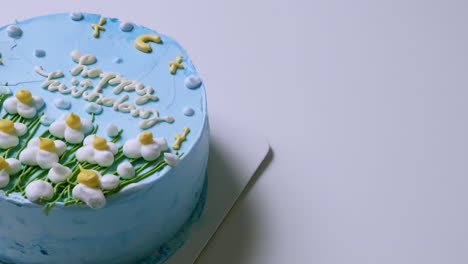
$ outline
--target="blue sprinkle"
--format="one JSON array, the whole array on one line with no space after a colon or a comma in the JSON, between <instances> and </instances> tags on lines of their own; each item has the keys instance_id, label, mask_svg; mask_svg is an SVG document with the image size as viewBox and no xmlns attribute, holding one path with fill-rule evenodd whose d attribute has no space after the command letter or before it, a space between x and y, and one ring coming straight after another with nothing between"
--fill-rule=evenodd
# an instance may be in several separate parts
<instances>
[{"instance_id":1,"label":"blue sprinkle","mask_svg":"<svg viewBox=\"0 0 468 264\"><path fill-rule=\"evenodd\" d=\"M62 98L58 98L54 100L54 102L55 106L59 109L70 109L71 107L71 102L68 100Z\"/></svg>"},{"instance_id":2,"label":"blue sprinkle","mask_svg":"<svg viewBox=\"0 0 468 264\"><path fill-rule=\"evenodd\" d=\"M83 19L83 14L80 12L73 12L70 14L70 18L75 21L79 21Z\"/></svg>"},{"instance_id":3,"label":"blue sprinkle","mask_svg":"<svg viewBox=\"0 0 468 264\"><path fill-rule=\"evenodd\" d=\"M123 62L123 59L119 57L117 57L114 59L114 63L115 63L119 64Z\"/></svg>"},{"instance_id":4,"label":"blue sprinkle","mask_svg":"<svg viewBox=\"0 0 468 264\"><path fill-rule=\"evenodd\" d=\"M7 27L7 32L8 36L12 38L19 39L22 35L22 31L20 27L16 25L11 25Z\"/></svg>"},{"instance_id":5,"label":"blue sprinkle","mask_svg":"<svg viewBox=\"0 0 468 264\"><path fill-rule=\"evenodd\" d=\"M45 126L48 126L52 124L55 120L55 119L46 115L43 115L40 119L41 124Z\"/></svg>"},{"instance_id":6,"label":"blue sprinkle","mask_svg":"<svg viewBox=\"0 0 468 264\"><path fill-rule=\"evenodd\" d=\"M92 102L85 105L85 111L90 114L95 113L93 114L98 114L102 113L103 109L101 105L95 104L97 103Z\"/></svg>"},{"instance_id":7,"label":"blue sprinkle","mask_svg":"<svg viewBox=\"0 0 468 264\"><path fill-rule=\"evenodd\" d=\"M126 22L122 22L120 25L120 29L125 32L127 32L132 31L134 26L133 25L132 23Z\"/></svg>"},{"instance_id":8,"label":"blue sprinkle","mask_svg":"<svg viewBox=\"0 0 468 264\"><path fill-rule=\"evenodd\" d=\"M36 49L34 53L36 57L44 57L46 54L46 52L42 49Z\"/></svg>"},{"instance_id":9,"label":"blue sprinkle","mask_svg":"<svg viewBox=\"0 0 468 264\"><path fill-rule=\"evenodd\" d=\"M193 75L187 76L184 82L185 86L190 89L194 89L198 88L201 84L202 83L201 79L197 76Z\"/></svg>"},{"instance_id":10,"label":"blue sprinkle","mask_svg":"<svg viewBox=\"0 0 468 264\"><path fill-rule=\"evenodd\" d=\"M185 107L184 107L183 111L184 115L189 116L193 116L195 112L194 111L191 107L187 106Z\"/></svg>"}]
</instances>

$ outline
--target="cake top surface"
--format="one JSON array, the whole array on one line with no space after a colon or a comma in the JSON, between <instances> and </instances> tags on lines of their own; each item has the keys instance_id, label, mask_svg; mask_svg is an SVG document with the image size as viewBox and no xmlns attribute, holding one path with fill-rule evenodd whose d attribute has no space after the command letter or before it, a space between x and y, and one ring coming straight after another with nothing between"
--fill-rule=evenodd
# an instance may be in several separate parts
<instances>
[{"instance_id":1,"label":"cake top surface","mask_svg":"<svg viewBox=\"0 0 468 264\"><path fill-rule=\"evenodd\" d=\"M6 33L8 25L0 28L0 52L2 56L3 64L0 68L0 84L7 83L12 90L25 89L48 100L62 98L71 102L71 109L59 109L50 102L43 109L45 115L57 118L61 114L72 111L80 116L91 118L84 107L89 102L83 98L46 90L40 86L47 79L36 72L35 67L40 66L48 73L58 70L63 71L64 77L56 79L69 87L73 86L71 79L75 78L81 81L86 79L91 80L94 86L99 84L100 78L84 78L79 75L72 75L69 71L78 65L70 55L72 51L79 51L84 55L91 54L96 57L96 62L87 66L91 68L98 68L105 72L119 74L128 79L139 81L144 85L153 87L158 100L140 106L146 109L156 109L161 117L173 117L175 122L159 122L148 129L158 136L170 139L184 127L189 127L194 135L203 127L205 107L205 96L203 84L197 89L189 89L183 84L187 76L199 76L185 51L175 40L145 27L134 25L132 31L126 32L120 28L124 22L106 17L105 28L96 39L93 35L94 30L91 25L99 23L101 15L82 13L83 18L77 21L73 20L70 14L58 14L38 17L12 24L18 26L22 32L20 38L12 38ZM131 114L115 111L111 108L104 107L102 113L96 116L97 123L104 129L110 122L126 129L122 135L123 142L144 130L139 126L140 118L135 118ZM146 34L158 34L161 38L162 44L151 43L152 52L148 53L137 50L134 43L137 37ZM128 101L133 102L139 95L133 92L112 93L116 85L107 85L100 91L104 96L118 99L128 94ZM176 74L171 74L168 62L176 60L176 56L183 56L183 69L179 69ZM184 107L189 107L200 113L189 117L184 114ZM41 57L34 56L37 50L45 51L45 56ZM188 142L182 149L188 149L192 143Z\"/></svg>"},{"instance_id":2,"label":"cake top surface","mask_svg":"<svg viewBox=\"0 0 468 264\"><path fill-rule=\"evenodd\" d=\"M206 102L204 86L185 50L173 39L145 27L90 13L65 13L38 17L4 26L0 30L0 94L3 104L0 123L0 148L4 150L3 157L7 162L9 157L19 159L23 167L19 174L23 175L24 170L34 166L38 174L42 169L48 174L53 171L67 170L56 163L69 168L73 173L67 181L71 189L79 185L104 191L103 174L115 171L114 176L119 176L122 184L123 177L117 173L118 163L130 162L132 167L138 171L138 166L157 160L153 157L147 159L143 153L150 152L149 156L157 154L166 165L174 165L183 154L189 152L202 132L206 121ZM55 151L59 159L57 163L51 158L48 165L44 165L24 154L30 145L48 153ZM13 147L8 128L14 122L25 124L27 132L15 135L20 141ZM14 186L21 180L11 181L2 189L20 193L27 197L27 179L18 188ZM42 179L46 183L39 182L34 190L45 190L47 183L55 187L49 176ZM99 175L95 183L91 177L85 181L86 169L93 170ZM110 158L99 158L103 151L108 151L113 158L109 166ZM54 140L65 143L64 153L60 153L60 148ZM143 149L147 145L159 148L159 152ZM73 152L88 147L80 156ZM43 201L50 201L43 195L36 198ZM58 202L71 198L65 195ZM59 198L55 192L52 199Z\"/></svg>"}]
</instances>

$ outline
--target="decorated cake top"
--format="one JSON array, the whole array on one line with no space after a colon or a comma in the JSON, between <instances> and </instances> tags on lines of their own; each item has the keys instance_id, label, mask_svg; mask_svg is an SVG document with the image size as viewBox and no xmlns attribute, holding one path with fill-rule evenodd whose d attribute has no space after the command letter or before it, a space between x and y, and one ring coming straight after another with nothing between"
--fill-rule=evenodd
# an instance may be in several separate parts
<instances>
[{"instance_id":1,"label":"decorated cake top","mask_svg":"<svg viewBox=\"0 0 468 264\"><path fill-rule=\"evenodd\" d=\"M19 22L0 28L0 99L2 106L0 124L0 148L3 152L0 161L0 187L9 195L20 195L34 202L45 203L47 211L57 203L72 204L86 203L89 207L98 208L104 206L107 196L120 192L127 186L140 181L150 181L163 175L165 171L176 165L185 153L189 152L204 127L206 120L206 102L203 84L185 51L173 39L147 28L94 14L82 13L73 13L43 16Z\"/></svg>"}]
</instances>

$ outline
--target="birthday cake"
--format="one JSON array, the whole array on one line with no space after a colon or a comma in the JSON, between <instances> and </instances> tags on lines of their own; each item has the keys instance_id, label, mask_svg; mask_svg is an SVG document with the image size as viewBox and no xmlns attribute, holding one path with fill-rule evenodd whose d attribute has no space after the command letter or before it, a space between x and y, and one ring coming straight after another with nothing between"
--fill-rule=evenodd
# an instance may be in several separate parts
<instances>
[{"instance_id":1,"label":"birthday cake","mask_svg":"<svg viewBox=\"0 0 468 264\"><path fill-rule=\"evenodd\" d=\"M101 264L158 263L168 257L182 242L187 226L200 211L204 201L209 132L204 85L185 50L171 38L145 27L94 14L76 12L68 14L54 14L12 23L0 28L0 190L0 263L29 264Z\"/></svg>"}]
</instances>

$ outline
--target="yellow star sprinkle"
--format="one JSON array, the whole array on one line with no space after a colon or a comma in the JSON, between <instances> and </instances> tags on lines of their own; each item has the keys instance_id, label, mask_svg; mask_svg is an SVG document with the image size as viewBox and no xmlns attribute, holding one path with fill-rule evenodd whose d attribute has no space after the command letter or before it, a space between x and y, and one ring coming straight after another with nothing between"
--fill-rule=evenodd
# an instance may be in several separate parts
<instances>
[{"instance_id":1,"label":"yellow star sprinkle","mask_svg":"<svg viewBox=\"0 0 468 264\"><path fill-rule=\"evenodd\" d=\"M181 136L180 134L175 134L174 137L176 140L172 147L175 150L179 150L180 148L181 143L186 140L186 137L189 132L190 132L190 128L186 127L183 128L184 132Z\"/></svg>"},{"instance_id":2,"label":"yellow star sprinkle","mask_svg":"<svg viewBox=\"0 0 468 264\"><path fill-rule=\"evenodd\" d=\"M184 69L184 66L181 64L183 59L183 56L179 55L177 56L176 57L176 61L171 61L169 62L170 68L170 72L171 74L175 74L176 73L178 69Z\"/></svg>"},{"instance_id":3,"label":"yellow star sprinkle","mask_svg":"<svg viewBox=\"0 0 468 264\"><path fill-rule=\"evenodd\" d=\"M101 17L99 23L100 24L93 24L90 26L94 29L93 36L96 38L98 38L100 34L100 30L105 31L105 27L103 26L106 22L106 19L103 17Z\"/></svg>"}]
</instances>

